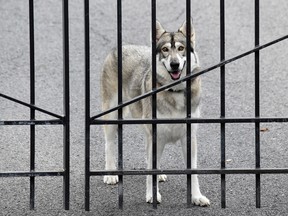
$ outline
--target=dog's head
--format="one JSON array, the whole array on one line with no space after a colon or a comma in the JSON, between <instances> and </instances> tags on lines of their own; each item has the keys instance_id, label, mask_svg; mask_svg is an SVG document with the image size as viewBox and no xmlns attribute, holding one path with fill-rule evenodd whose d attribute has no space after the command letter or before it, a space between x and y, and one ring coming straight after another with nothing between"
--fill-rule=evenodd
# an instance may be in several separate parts
<instances>
[{"instance_id":1,"label":"dog's head","mask_svg":"<svg viewBox=\"0 0 288 216\"><path fill-rule=\"evenodd\" d=\"M156 25L156 29L157 55L160 66L165 68L169 75L162 74L162 76L169 77L173 80L178 80L181 76L186 67L186 63L187 47L186 38L187 34L186 29L186 21L183 23L177 32L167 32L157 20ZM191 21L191 39L190 37L191 45L191 63L197 63L197 57L194 50L195 48L195 32Z\"/></svg>"}]
</instances>

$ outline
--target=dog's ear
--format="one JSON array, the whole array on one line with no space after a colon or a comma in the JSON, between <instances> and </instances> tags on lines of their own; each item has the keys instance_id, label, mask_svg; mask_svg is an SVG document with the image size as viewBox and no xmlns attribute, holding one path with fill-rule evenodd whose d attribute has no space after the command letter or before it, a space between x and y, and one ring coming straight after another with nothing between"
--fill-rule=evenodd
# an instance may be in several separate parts
<instances>
[{"instance_id":1,"label":"dog's ear","mask_svg":"<svg viewBox=\"0 0 288 216\"><path fill-rule=\"evenodd\" d=\"M190 19L191 29L191 40L190 38L192 48L195 49L195 31L192 23L192 19ZM187 34L187 24L185 20L184 22L179 29L178 32L181 32L186 38Z\"/></svg>"},{"instance_id":2,"label":"dog's ear","mask_svg":"<svg viewBox=\"0 0 288 216\"><path fill-rule=\"evenodd\" d=\"M159 21L156 21L156 42L158 42L161 37L166 31L162 26Z\"/></svg>"}]
</instances>

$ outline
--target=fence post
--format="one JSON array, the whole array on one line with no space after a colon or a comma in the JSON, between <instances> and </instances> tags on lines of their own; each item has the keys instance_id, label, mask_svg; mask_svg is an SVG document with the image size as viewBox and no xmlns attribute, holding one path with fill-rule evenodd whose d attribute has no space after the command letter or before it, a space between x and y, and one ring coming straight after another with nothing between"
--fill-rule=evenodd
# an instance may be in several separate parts
<instances>
[{"instance_id":1,"label":"fence post","mask_svg":"<svg viewBox=\"0 0 288 216\"><path fill-rule=\"evenodd\" d=\"M63 191L64 205L65 210L69 210L70 187L70 131L70 101L69 94L70 90L69 79L69 19L68 0L62 0L63 20L63 83L64 89L63 93L64 101L64 114L63 131L64 153L63 157L64 165L64 181L63 185L64 189Z\"/></svg>"},{"instance_id":2,"label":"fence post","mask_svg":"<svg viewBox=\"0 0 288 216\"><path fill-rule=\"evenodd\" d=\"M30 103L31 105L35 105L35 62L34 33L34 0L29 0L29 23L30 55ZM30 172L35 171L35 125L30 125ZM33 176L34 177L30 177L30 209L33 210L35 206L35 177ZM35 109L31 108L30 109L30 120L35 120Z\"/></svg>"},{"instance_id":3,"label":"fence post","mask_svg":"<svg viewBox=\"0 0 288 216\"><path fill-rule=\"evenodd\" d=\"M259 57L260 59L260 53L258 49L256 52L255 50L255 116L256 118L260 117L260 66L259 68L260 64ZM256 169L261 167L260 166L260 122L256 122L255 125L255 152L256 160L255 158L256 165ZM259 4L259 0L255 0L255 47L259 47L260 35L260 23ZM261 190L260 174L256 174L256 208L260 208L261 204L261 194L260 188Z\"/></svg>"},{"instance_id":4,"label":"fence post","mask_svg":"<svg viewBox=\"0 0 288 216\"><path fill-rule=\"evenodd\" d=\"M118 105L123 103L122 102L122 0L117 0L117 41L118 61ZM123 127L122 123L119 122L118 127L118 170L123 170ZM119 175L118 190L118 199L119 208L123 210L123 175ZM122 108L118 109L118 120L122 120L123 116Z\"/></svg>"},{"instance_id":5,"label":"fence post","mask_svg":"<svg viewBox=\"0 0 288 216\"><path fill-rule=\"evenodd\" d=\"M220 62L225 61L225 0L220 0ZM220 101L221 99L220 108L220 114L221 118L225 118L225 65L220 66L220 84L221 82L220 91ZM220 127L221 127L220 131L221 141L221 169L225 169L226 165L225 164L225 154L226 156L225 149L226 151L225 142L225 133L226 129L225 126L225 122L222 122ZM221 174L221 206L222 208L226 208L226 178L225 174Z\"/></svg>"},{"instance_id":6,"label":"fence post","mask_svg":"<svg viewBox=\"0 0 288 216\"><path fill-rule=\"evenodd\" d=\"M89 15L90 17L89 10L89 0L85 0L84 3L84 24L85 54L85 210L88 211L90 210L90 30Z\"/></svg>"}]
</instances>

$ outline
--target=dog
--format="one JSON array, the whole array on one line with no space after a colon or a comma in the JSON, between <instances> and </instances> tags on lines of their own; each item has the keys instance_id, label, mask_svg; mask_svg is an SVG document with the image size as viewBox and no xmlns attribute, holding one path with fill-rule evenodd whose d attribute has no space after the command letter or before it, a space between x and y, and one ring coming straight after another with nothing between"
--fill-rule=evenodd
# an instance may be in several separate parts
<instances>
[{"instance_id":1,"label":"dog","mask_svg":"<svg viewBox=\"0 0 288 216\"><path fill-rule=\"evenodd\" d=\"M157 20L156 25L156 47L157 87L163 86L181 78L186 74L186 52L187 48L186 39L186 20L176 32L167 32ZM151 47L131 45L124 45L122 49L122 82L123 101L129 100L152 90L152 70L151 59L152 61ZM157 118L186 118L186 83L182 82L167 90L157 93ZM115 48L106 58L104 62L101 79L101 84L102 106L103 111L111 108L117 106L118 96L118 68L117 51ZM157 164L159 164L160 160L165 144L181 141L185 164L187 155L186 130L186 124L166 124L157 126ZM115 149L114 142L117 131L117 125L104 125L105 141L105 170L116 170ZM124 114L129 113L134 118L152 119L152 100L150 96L139 101L124 108ZM191 117L198 118L200 115L201 81L199 76L191 80ZM192 201L194 205L205 206L209 206L210 202L206 197L201 194L197 175L192 175ZM152 169L152 125L144 124L143 126L146 137L147 165L147 169ZM199 60L195 50L195 34L194 27L191 25L191 72L195 69L199 68ZM197 124L191 124L192 152L192 169L197 168L197 143L196 138ZM152 175L147 176L146 202L153 203L152 182ZM104 176L104 183L109 184L117 184L118 180L118 176ZM117 119L117 112L112 112L104 116L104 119ZM157 184L157 203L160 203L162 198ZM158 175L158 181L167 181L167 175Z\"/></svg>"}]
</instances>

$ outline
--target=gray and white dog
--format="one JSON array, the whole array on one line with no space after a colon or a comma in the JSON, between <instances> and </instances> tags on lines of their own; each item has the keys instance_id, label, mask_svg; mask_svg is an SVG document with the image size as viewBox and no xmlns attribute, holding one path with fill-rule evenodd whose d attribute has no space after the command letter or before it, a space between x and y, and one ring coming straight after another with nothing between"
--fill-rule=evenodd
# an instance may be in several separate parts
<instances>
[{"instance_id":1,"label":"gray and white dog","mask_svg":"<svg viewBox=\"0 0 288 216\"><path fill-rule=\"evenodd\" d=\"M186 74L186 22L184 22L177 32L167 32L157 20L156 26L157 68L157 86L159 87L179 79ZM123 66L122 78L123 76L123 101L128 100L152 90L151 47L129 45L125 45L123 48L122 62ZM157 94L157 118L186 118L186 98L185 96L186 84L183 82L167 90ZM118 74L117 51L113 50L107 57L104 63L101 81L102 109L106 110L117 105L118 98L117 91L117 80ZM157 164L159 164L160 160L165 144L180 141L182 145L184 160L186 164L187 151L186 144L186 124L166 124L157 126ZM114 140L117 132L117 126L113 125L105 125L104 128L106 142L105 147L106 170L115 170L116 168ZM134 118L152 119L151 96L133 104L124 109L124 114L129 113ZM191 89L191 116L196 118L200 116L200 106L201 83L200 76L192 80ZM201 194L197 175L192 175L192 201L195 205L204 206L210 206L209 200ZM147 169L152 169L152 126L143 124L146 137L147 161ZM193 26L191 29L191 70L199 68L199 61L195 49L195 32ZM197 144L196 137L197 125L192 124L192 168L197 168ZM153 202L152 189L152 176L147 176L146 200L149 204ZM104 176L104 183L109 184L116 184L118 181L118 176ZM113 112L103 117L106 119L117 119L117 112ZM158 181L166 181L167 175L158 175ZM161 197L157 184L157 202L161 203Z\"/></svg>"}]
</instances>

